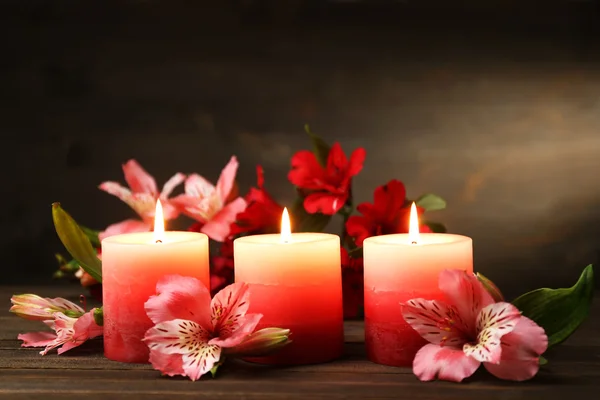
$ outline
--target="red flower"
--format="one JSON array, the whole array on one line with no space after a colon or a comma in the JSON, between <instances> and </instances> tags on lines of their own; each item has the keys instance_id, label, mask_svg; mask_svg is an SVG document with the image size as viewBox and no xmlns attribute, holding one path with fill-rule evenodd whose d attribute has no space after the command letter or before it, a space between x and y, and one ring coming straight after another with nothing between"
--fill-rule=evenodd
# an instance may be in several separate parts
<instances>
[{"instance_id":1,"label":"red flower","mask_svg":"<svg viewBox=\"0 0 600 400\"><path fill-rule=\"evenodd\" d=\"M406 193L404 185L401 181L396 180L392 180L385 185L376 188L374 195L374 200L373 204L366 202L357 206L357 209L363 216L351 216L346 223L346 228L348 235L354 238L356 245L361 246L363 242L367 237L386 234L401 233L407 233L409 228L410 210L411 202L406 200ZM421 224L420 232L432 232L427 226ZM417 207L418 214L422 214L425 211L421 208Z\"/></svg>"},{"instance_id":2,"label":"red flower","mask_svg":"<svg viewBox=\"0 0 600 400\"><path fill-rule=\"evenodd\" d=\"M358 148L352 153L349 162L340 145L336 141L331 148L328 157L326 169L319 164L313 152L305 150L297 152L291 160L292 168L288 175L289 181L299 188L309 191L304 200L304 207L306 211L313 214L318 212L328 215L333 215L339 211L347 201L350 190L351 178L361 171L366 154L364 148Z\"/></svg>"},{"instance_id":3,"label":"red flower","mask_svg":"<svg viewBox=\"0 0 600 400\"><path fill-rule=\"evenodd\" d=\"M361 314L364 307L364 291L363 268L363 258L351 258L346 249L342 247L341 250L342 277L343 302L344 318L347 319L357 318Z\"/></svg>"},{"instance_id":4,"label":"red flower","mask_svg":"<svg viewBox=\"0 0 600 400\"><path fill-rule=\"evenodd\" d=\"M247 206L245 210L237 215L235 222L231 225L230 235L236 235L242 233L259 233L279 232L279 229L283 207L276 202L264 189L264 172L260 164L257 168L257 188L251 188L246 198Z\"/></svg>"}]
</instances>

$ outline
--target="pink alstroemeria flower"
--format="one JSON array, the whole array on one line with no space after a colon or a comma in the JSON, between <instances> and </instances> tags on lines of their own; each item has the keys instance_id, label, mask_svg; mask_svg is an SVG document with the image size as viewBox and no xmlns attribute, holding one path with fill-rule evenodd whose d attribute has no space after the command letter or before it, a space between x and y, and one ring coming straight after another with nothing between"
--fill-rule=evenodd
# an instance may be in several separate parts
<instances>
[{"instance_id":1,"label":"pink alstroemeria flower","mask_svg":"<svg viewBox=\"0 0 600 400\"><path fill-rule=\"evenodd\" d=\"M82 344L89 339L102 335L103 331L102 327L97 325L93 317L94 309L77 318L70 317L60 312L55 312L52 318L43 322L56 332L36 332L21 334L18 335L18 339L23 341L22 347L46 347L39 353L45 355L51 350L60 346L57 352L61 354Z\"/></svg>"},{"instance_id":2,"label":"pink alstroemeria flower","mask_svg":"<svg viewBox=\"0 0 600 400\"><path fill-rule=\"evenodd\" d=\"M235 283L224 288L211 300L209 291L198 279L176 275L169 275L162 278L157 284L157 295L151 297L144 305L148 316L156 325L147 331L144 340L150 350L150 361L154 368L169 376L180 375L186 376L195 381L218 365L224 355L229 349L234 355L236 346L247 346L246 339L251 341L257 336L252 334L262 315L258 314L246 314L249 306L248 284L242 283Z\"/></svg>"},{"instance_id":3,"label":"pink alstroemeria flower","mask_svg":"<svg viewBox=\"0 0 600 400\"><path fill-rule=\"evenodd\" d=\"M185 175L181 173L177 173L166 182L160 194L155 180L136 160L131 159L122 166L126 182L128 183L129 189L116 182L110 181L104 182L98 187L102 190L119 198L131 207L142 219L142 221L132 220L127 220L120 223L109 226L101 235L100 239L116 234L148 231L152 228L157 199L161 201L165 220L170 220L176 218L179 214L178 208L173 205L169 196L175 188L185 180Z\"/></svg>"},{"instance_id":4,"label":"pink alstroemeria flower","mask_svg":"<svg viewBox=\"0 0 600 400\"><path fill-rule=\"evenodd\" d=\"M63 298L44 298L34 294L13 295L11 299L12 306L9 311L24 319L33 320L44 321L53 319L55 313L60 312L68 315L72 317L78 317L86 313L80 306L70 301Z\"/></svg>"},{"instance_id":5,"label":"pink alstroemeria flower","mask_svg":"<svg viewBox=\"0 0 600 400\"><path fill-rule=\"evenodd\" d=\"M172 199L172 203L178 205L183 213L203 224L201 231L214 240L222 242L229 236L231 224L235 221L236 215L246 209L246 201L241 197L230 200L239 163L233 155L221 173L216 186L197 174L190 175L185 182L185 193Z\"/></svg>"},{"instance_id":6,"label":"pink alstroemeria flower","mask_svg":"<svg viewBox=\"0 0 600 400\"><path fill-rule=\"evenodd\" d=\"M421 381L428 381L436 378L458 382L472 375L482 363L487 370L498 378L519 381L527 380L535 376L539 369L539 356L547 350L548 340L543 329L530 319L521 315L520 311L510 303L504 302L496 303L475 275L458 270L444 270L439 277L439 286L449 303L420 299L413 299L401 305L403 317L423 338L430 342L418 351L413 362L413 372Z\"/></svg>"}]
</instances>

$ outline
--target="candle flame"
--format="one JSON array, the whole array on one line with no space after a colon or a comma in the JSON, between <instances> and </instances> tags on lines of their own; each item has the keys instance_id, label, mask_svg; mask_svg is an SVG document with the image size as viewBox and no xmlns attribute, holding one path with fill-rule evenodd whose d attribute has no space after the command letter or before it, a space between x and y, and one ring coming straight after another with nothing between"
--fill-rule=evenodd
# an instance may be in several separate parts
<instances>
[{"instance_id":1,"label":"candle flame","mask_svg":"<svg viewBox=\"0 0 600 400\"><path fill-rule=\"evenodd\" d=\"M154 239L156 243L162 243L164 239L164 230L165 232L164 223L163 210L161 205L160 200L157 200L155 212L154 231Z\"/></svg>"},{"instance_id":2,"label":"candle flame","mask_svg":"<svg viewBox=\"0 0 600 400\"><path fill-rule=\"evenodd\" d=\"M281 226L281 242L286 243L290 242L292 237L291 234L291 228L289 215L287 209L288 208L284 208L282 215Z\"/></svg>"},{"instance_id":3,"label":"candle flame","mask_svg":"<svg viewBox=\"0 0 600 400\"><path fill-rule=\"evenodd\" d=\"M409 231L409 239L412 244L418 244L420 236L419 229L419 223L417 210L416 205L413 201L411 208L410 214Z\"/></svg>"}]
</instances>

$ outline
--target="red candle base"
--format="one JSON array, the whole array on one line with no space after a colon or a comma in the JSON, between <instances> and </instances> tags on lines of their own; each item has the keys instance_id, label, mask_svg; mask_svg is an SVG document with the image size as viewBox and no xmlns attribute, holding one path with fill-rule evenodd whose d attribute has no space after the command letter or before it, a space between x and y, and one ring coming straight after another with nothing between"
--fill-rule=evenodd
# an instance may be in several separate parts
<instances>
[{"instance_id":1,"label":"red candle base","mask_svg":"<svg viewBox=\"0 0 600 400\"><path fill-rule=\"evenodd\" d=\"M137 304L133 304L129 306L115 307L109 307L108 314L112 318L105 318L104 329L104 354L106 358L115 361L131 363L148 363L149 359L149 350L146 344L141 341L146 331L154 325L146 315L142 314L143 310L143 302ZM105 315L107 311L105 305Z\"/></svg>"},{"instance_id":2,"label":"red candle base","mask_svg":"<svg viewBox=\"0 0 600 400\"><path fill-rule=\"evenodd\" d=\"M365 343L368 359L373 362L385 365L401 367L411 367L415 356L419 349L428 343L409 325L404 320L401 313L400 303L415 298L442 299L441 293L425 294L390 292L375 292L369 289L365 294Z\"/></svg>"},{"instance_id":3,"label":"red candle base","mask_svg":"<svg viewBox=\"0 0 600 400\"><path fill-rule=\"evenodd\" d=\"M405 367L412 367L414 357L420 348L428 343L405 322L394 322L384 321L378 322L365 319L365 343L368 359L375 363L392 366Z\"/></svg>"},{"instance_id":4,"label":"red candle base","mask_svg":"<svg viewBox=\"0 0 600 400\"><path fill-rule=\"evenodd\" d=\"M316 364L331 361L341 357L343 350L344 340L341 290L335 291L326 286L290 287L250 284L250 313L261 313L263 316L257 328L274 327L290 329L291 333L290 338L292 342L279 351L269 356L248 358L247 361L265 364L286 365Z\"/></svg>"},{"instance_id":5,"label":"red candle base","mask_svg":"<svg viewBox=\"0 0 600 400\"><path fill-rule=\"evenodd\" d=\"M290 337L292 342L280 351L269 356L259 357L245 358L246 361L263 364L280 365L296 365L315 364L329 362L341 357L343 350L343 343L340 337L343 337L343 327L342 330L338 324L324 323L311 326L305 325L295 327L288 326L293 333ZM257 329L268 327L270 324L262 324Z\"/></svg>"}]
</instances>

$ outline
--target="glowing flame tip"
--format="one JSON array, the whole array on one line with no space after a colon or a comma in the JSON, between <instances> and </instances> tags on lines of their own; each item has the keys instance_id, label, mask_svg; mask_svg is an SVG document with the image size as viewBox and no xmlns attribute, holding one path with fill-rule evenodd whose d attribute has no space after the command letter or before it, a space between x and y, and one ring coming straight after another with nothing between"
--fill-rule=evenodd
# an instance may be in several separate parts
<instances>
[{"instance_id":1,"label":"glowing flame tip","mask_svg":"<svg viewBox=\"0 0 600 400\"><path fill-rule=\"evenodd\" d=\"M291 234L291 228L289 214L287 210L287 208L284 208L282 215L281 226L281 242L285 243L290 242L292 237Z\"/></svg>"},{"instance_id":2,"label":"glowing flame tip","mask_svg":"<svg viewBox=\"0 0 600 400\"><path fill-rule=\"evenodd\" d=\"M154 231L154 239L156 243L161 243L164 239L164 230L165 232L164 223L164 219L162 206L159 199L157 200L155 212Z\"/></svg>"},{"instance_id":3,"label":"glowing flame tip","mask_svg":"<svg viewBox=\"0 0 600 400\"><path fill-rule=\"evenodd\" d=\"M420 238L419 227L418 213L417 212L416 204L413 202L411 206L410 216L409 229L409 239L412 244L417 244Z\"/></svg>"}]
</instances>

